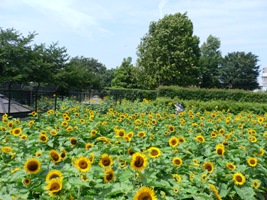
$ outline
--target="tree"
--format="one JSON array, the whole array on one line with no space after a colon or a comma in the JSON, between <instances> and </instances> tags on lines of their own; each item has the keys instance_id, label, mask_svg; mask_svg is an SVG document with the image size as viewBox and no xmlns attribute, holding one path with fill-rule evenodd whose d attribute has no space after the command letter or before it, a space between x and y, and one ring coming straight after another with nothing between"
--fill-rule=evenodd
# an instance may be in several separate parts
<instances>
[{"instance_id":1,"label":"tree","mask_svg":"<svg viewBox=\"0 0 267 200\"><path fill-rule=\"evenodd\" d=\"M128 59L124 58L122 63L120 67L116 68L114 75L114 79L112 81L112 87L130 88L135 88L137 87L137 83L136 78L134 74L134 69L135 67L131 64L132 60L132 58L130 57L126 58Z\"/></svg>"},{"instance_id":2,"label":"tree","mask_svg":"<svg viewBox=\"0 0 267 200\"><path fill-rule=\"evenodd\" d=\"M34 33L29 33L29 35L25 37L20 33L14 29L8 29L6 30L0 29L0 71L1 75L0 77L0 81L21 81L26 82L49 83L54 83L54 78L57 73L64 68L65 65L69 58L67 51L65 47L58 47L58 43L52 43L47 49L44 43L40 45L33 44L33 39L38 34Z\"/></svg>"},{"instance_id":3,"label":"tree","mask_svg":"<svg viewBox=\"0 0 267 200\"><path fill-rule=\"evenodd\" d=\"M258 59L258 57L250 52L249 53L241 52L232 52L234 53L229 53L225 56L223 60L222 65L220 68L220 74L219 79L221 82L224 88L243 89L247 90L251 90L255 89L259 87L259 85L257 81L257 78L259 74L259 66L257 65Z\"/></svg>"},{"instance_id":4,"label":"tree","mask_svg":"<svg viewBox=\"0 0 267 200\"><path fill-rule=\"evenodd\" d=\"M156 22L151 22L150 24L148 33L141 39L141 42L138 47L137 55L138 57L137 62L140 73L140 77L142 80L143 86L149 89L155 88L161 85L175 85L184 86L197 85L200 71L198 67L197 68L200 54L199 46L199 38L193 35L193 24L188 18L186 13L184 14L177 13L173 15L168 15Z\"/></svg>"},{"instance_id":5,"label":"tree","mask_svg":"<svg viewBox=\"0 0 267 200\"><path fill-rule=\"evenodd\" d=\"M219 77L219 66L222 60L222 58L221 53L219 49L221 44L219 38L213 37L215 36L210 35L207 39L207 41L203 43L200 49L201 53L199 65L201 70L200 82L200 86L204 88L216 88L220 86L219 80L218 75Z\"/></svg>"},{"instance_id":6,"label":"tree","mask_svg":"<svg viewBox=\"0 0 267 200\"><path fill-rule=\"evenodd\" d=\"M0 75L1 73L0 80L3 81L19 81L25 78L24 75L26 75L22 72L24 71L24 67L27 66L32 54L31 44L36 34L37 33L29 33L29 35L25 37L17 31L14 29L9 29L5 30L1 28L0 29Z\"/></svg>"},{"instance_id":7,"label":"tree","mask_svg":"<svg viewBox=\"0 0 267 200\"><path fill-rule=\"evenodd\" d=\"M103 64L98 62L99 61L93 58L88 58L81 56L82 57L77 57L71 58L69 63L67 65L57 76L57 81L62 84L63 87L69 88L74 87L82 89L98 89L103 87L103 83L102 79L104 75L106 68Z\"/></svg>"}]
</instances>

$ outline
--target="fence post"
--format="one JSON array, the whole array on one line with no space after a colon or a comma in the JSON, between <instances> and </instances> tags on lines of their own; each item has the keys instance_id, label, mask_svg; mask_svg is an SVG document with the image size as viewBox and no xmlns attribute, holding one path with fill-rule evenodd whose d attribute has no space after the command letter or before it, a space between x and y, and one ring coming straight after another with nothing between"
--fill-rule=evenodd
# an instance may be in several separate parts
<instances>
[{"instance_id":1,"label":"fence post","mask_svg":"<svg viewBox=\"0 0 267 200\"><path fill-rule=\"evenodd\" d=\"M35 92L35 112L37 112L38 106L37 107L38 99L38 91L40 84L39 82Z\"/></svg>"},{"instance_id":2,"label":"fence post","mask_svg":"<svg viewBox=\"0 0 267 200\"><path fill-rule=\"evenodd\" d=\"M8 116L10 114L11 104L11 86L12 82L10 80L8 88Z\"/></svg>"}]
</instances>

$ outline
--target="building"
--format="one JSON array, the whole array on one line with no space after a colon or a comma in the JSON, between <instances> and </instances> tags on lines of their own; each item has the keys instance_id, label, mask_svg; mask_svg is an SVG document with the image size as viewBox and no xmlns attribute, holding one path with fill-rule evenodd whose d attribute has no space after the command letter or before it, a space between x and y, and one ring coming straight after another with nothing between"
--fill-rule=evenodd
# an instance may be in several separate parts
<instances>
[{"instance_id":1,"label":"building","mask_svg":"<svg viewBox=\"0 0 267 200\"><path fill-rule=\"evenodd\" d=\"M261 87L262 91L267 91L267 67L264 67L262 71L262 75L261 78L262 82Z\"/></svg>"}]
</instances>

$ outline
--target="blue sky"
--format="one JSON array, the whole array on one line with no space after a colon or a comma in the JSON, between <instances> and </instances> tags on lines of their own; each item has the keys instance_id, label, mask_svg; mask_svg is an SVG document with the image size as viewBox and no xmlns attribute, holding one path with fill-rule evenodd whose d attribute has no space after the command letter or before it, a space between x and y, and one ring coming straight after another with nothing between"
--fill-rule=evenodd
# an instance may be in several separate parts
<instances>
[{"instance_id":1,"label":"blue sky","mask_svg":"<svg viewBox=\"0 0 267 200\"><path fill-rule=\"evenodd\" d=\"M121 65L123 58L132 57L135 65L136 57L136 49L142 38L148 31L149 23L153 21L157 21L166 14L183 13L187 12L189 19L193 22L194 28L194 34L200 38L200 45L205 41L210 34L221 39L221 51L223 56L231 52L238 51L251 52L258 56L259 60L258 64L262 67L267 67L267 0L154 0L55 0L0 0L0 26L5 29L8 28L14 28L19 31L24 35L34 31L39 34L35 37L34 42L38 44L45 43L48 45L54 42L59 42L59 46L66 47L70 56L82 56L96 59L110 69Z\"/></svg>"}]
</instances>

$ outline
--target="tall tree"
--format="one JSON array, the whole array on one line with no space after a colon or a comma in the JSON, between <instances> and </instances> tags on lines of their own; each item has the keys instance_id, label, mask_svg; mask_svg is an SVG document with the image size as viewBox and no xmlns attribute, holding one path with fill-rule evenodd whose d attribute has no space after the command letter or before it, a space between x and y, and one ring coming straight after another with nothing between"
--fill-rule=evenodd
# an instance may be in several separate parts
<instances>
[{"instance_id":1,"label":"tall tree","mask_svg":"<svg viewBox=\"0 0 267 200\"><path fill-rule=\"evenodd\" d=\"M198 63L200 54L199 46L199 38L193 35L193 24L186 14L177 13L173 15L168 15L156 22L151 22L150 24L148 33L142 38L137 50L138 59L137 61L140 72L140 77L144 86L148 88L155 88L161 85L170 85L189 86L198 84L199 80L198 80L200 71L198 67Z\"/></svg>"},{"instance_id":2,"label":"tall tree","mask_svg":"<svg viewBox=\"0 0 267 200\"><path fill-rule=\"evenodd\" d=\"M0 80L3 81L19 81L25 78L23 73L24 69L23 68L28 65L29 59L31 59L32 52L31 45L33 44L31 44L36 34L37 33L29 33L29 35L25 37L20 33L14 29L9 29L3 30L5 29L0 28L0 75L1 73Z\"/></svg>"},{"instance_id":3,"label":"tall tree","mask_svg":"<svg viewBox=\"0 0 267 200\"><path fill-rule=\"evenodd\" d=\"M103 83L102 79L106 70L106 67L101 63L97 60L93 58L88 58L81 56L82 57L77 57L71 58L69 63L67 65L57 76L57 81L67 88L74 87L84 89L98 89L102 87L103 87Z\"/></svg>"},{"instance_id":4,"label":"tall tree","mask_svg":"<svg viewBox=\"0 0 267 200\"><path fill-rule=\"evenodd\" d=\"M114 78L112 81L112 87L130 88L136 88L137 86L136 76L134 75L134 71L135 67L131 64L132 60L132 58L130 57L126 58L128 59L124 58L122 63L121 66L117 67L114 74Z\"/></svg>"},{"instance_id":5,"label":"tall tree","mask_svg":"<svg viewBox=\"0 0 267 200\"><path fill-rule=\"evenodd\" d=\"M257 82L257 78L259 74L259 65L257 65L258 59L258 57L250 52L249 53L241 52L232 52L234 53L229 53L225 56L223 60L222 65L220 68L220 76L219 78L224 88L243 89L247 90L251 90L255 89L259 87L259 83Z\"/></svg>"},{"instance_id":6,"label":"tall tree","mask_svg":"<svg viewBox=\"0 0 267 200\"><path fill-rule=\"evenodd\" d=\"M199 65L201 70L200 81L200 86L204 88L216 88L220 86L219 80L218 75L219 77L219 66L222 60L222 56L220 50L219 51L220 47L221 44L220 39L211 35L207 38L207 41L203 43L200 49L201 51L201 55Z\"/></svg>"}]
</instances>

